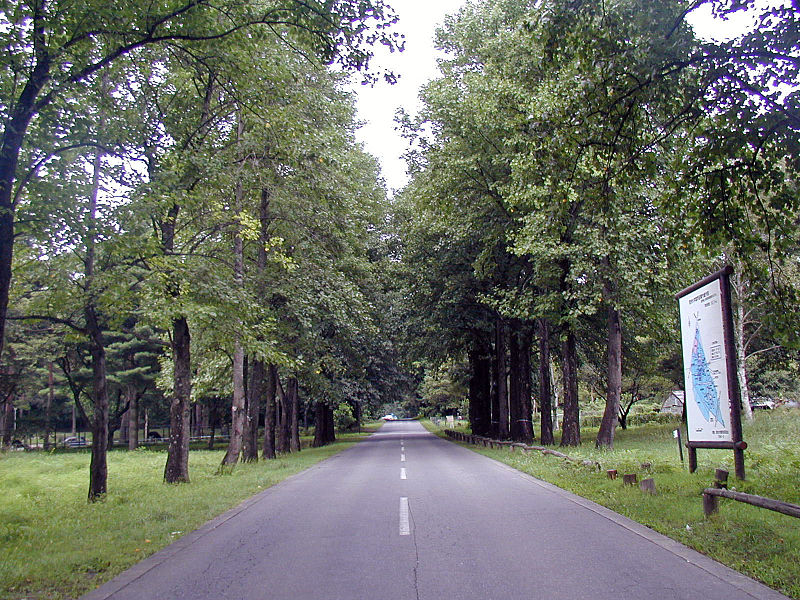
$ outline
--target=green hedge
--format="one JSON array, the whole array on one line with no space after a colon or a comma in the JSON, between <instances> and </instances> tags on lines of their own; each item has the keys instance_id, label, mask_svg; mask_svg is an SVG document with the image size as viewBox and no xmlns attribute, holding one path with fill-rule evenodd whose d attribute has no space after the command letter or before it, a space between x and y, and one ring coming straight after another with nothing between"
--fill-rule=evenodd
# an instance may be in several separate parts
<instances>
[{"instance_id":1,"label":"green hedge","mask_svg":"<svg viewBox=\"0 0 800 600\"><path fill-rule=\"evenodd\" d=\"M643 425L647 423L672 423L679 424L683 421L681 415L666 413L638 413L628 416L627 421L627 426L639 425ZM587 427L599 427L602 420L602 415L596 416L588 416L581 419L581 425Z\"/></svg>"}]
</instances>

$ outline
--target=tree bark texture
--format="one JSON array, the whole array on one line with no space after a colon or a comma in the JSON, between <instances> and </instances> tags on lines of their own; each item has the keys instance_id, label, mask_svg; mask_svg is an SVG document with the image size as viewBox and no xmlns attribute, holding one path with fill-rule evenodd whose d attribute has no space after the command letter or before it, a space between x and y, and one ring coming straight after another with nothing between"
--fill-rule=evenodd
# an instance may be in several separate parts
<instances>
[{"instance_id":1,"label":"tree bark texture","mask_svg":"<svg viewBox=\"0 0 800 600\"><path fill-rule=\"evenodd\" d=\"M315 408L315 435L311 445L314 447L320 447L331 443L335 441L335 435L333 419L333 410L324 402L317 402Z\"/></svg>"},{"instance_id":2,"label":"tree bark texture","mask_svg":"<svg viewBox=\"0 0 800 600\"><path fill-rule=\"evenodd\" d=\"M550 373L550 327L546 319L540 318L538 322L539 364L538 362L541 430L540 437L542 445L554 445L552 414L553 399L552 394L552 383Z\"/></svg>"},{"instance_id":3,"label":"tree bark texture","mask_svg":"<svg viewBox=\"0 0 800 600\"><path fill-rule=\"evenodd\" d=\"M249 371L249 383L247 387L247 414L243 453L242 456L244 462L254 462L258 460L258 442L259 420L261 405L261 400L264 388L265 365L261 360L256 359L252 361Z\"/></svg>"},{"instance_id":4,"label":"tree bark texture","mask_svg":"<svg viewBox=\"0 0 800 600\"><path fill-rule=\"evenodd\" d=\"M89 501L93 502L104 496L107 490L107 459L109 406L106 373L106 353L96 306L95 273L97 229L97 209L102 163L102 152L98 149L93 162L92 188L89 199L85 243L86 250L85 263L85 289L86 298L84 312L91 358L93 389L92 450L90 466L90 480L88 496Z\"/></svg>"},{"instance_id":5,"label":"tree bark texture","mask_svg":"<svg viewBox=\"0 0 800 600\"><path fill-rule=\"evenodd\" d=\"M264 436L262 450L262 459L273 459L276 457L275 438L276 389L277 369L274 365L269 365L266 370L265 401L265 415Z\"/></svg>"},{"instance_id":6,"label":"tree bark texture","mask_svg":"<svg viewBox=\"0 0 800 600\"><path fill-rule=\"evenodd\" d=\"M575 446L580 445L579 408L578 401L577 345L575 333L570 328L567 332L562 344L563 400L563 417L561 446Z\"/></svg>"},{"instance_id":7,"label":"tree bark texture","mask_svg":"<svg viewBox=\"0 0 800 600\"><path fill-rule=\"evenodd\" d=\"M237 463L242 450L243 438L246 415L243 368L244 364L244 351L238 339L234 345L233 368L233 396L231 410L231 420L230 439L227 450L222 462L222 466L230 466Z\"/></svg>"},{"instance_id":8,"label":"tree bark texture","mask_svg":"<svg viewBox=\"0 0 800 600\"><path fill-rule=\"evenodd\" d=\"M753 411L750 403L749 386L746 361L747 357L747 342L745 334L745 312L744 299L747 293L747 282L742 272L743 266L741 261L737 261L733 279L736 298L736 312L735 327L737 362L737 375L740 391L742 411L748 421L753 421Z\"/></svg>"},{"instance_id":9,"label":"tree bark texture","mask_svg":"<svg viewBox=\"0 0 800 600\"><path fill-rule=\"evenodd\" d=\"M285 391L276 368L275 373L276 395L275 447L276 453L286 453L290 451L290 413Z\"/></svg>"},{"instance_id":10,"label":"tree bark texture","mask_svg":"<svg viewBox=\"0 0 800 600\"><path fill-rule=\"evenodd\" d=\"M52 405L54 400L54 374L52 361L48 361L48 392L45 416L45 425L44 448L45 451L50 450L51 420Z\"/></svg>"},{"instance_id":11,"label":"tree bark texture","mask_svg":"<svg viewBox=\"0 0 800 600\"><path fill-rule=\"evenodd\" d=\"M498 399L498 410L497 414L498 428L498 438L504 440L510 437L509 415L508 376L508 370L507 351L508 347L507 338L507 329L505 324L501 318L496 321L495 350L496 391Z\"/></svg>"},{"instance_id":12,"label":"tree bark texture","mask_svg":"<svg viewBox=\"0 0 800 600\"><path fill-rule=\"evenodd\" d=\"M290 452L299 452L301 449L299 429L299 383L296 377L289 377L287 384L288 389L287 392L290 409Z\"/></svg>"},{"instance_id":13,"label":"tree bark texture","mask_svg":"<svg viewBox=\"0 0 800 600\"><path fill-rule=\"evenodd\" d=\"M138 446L138 436L139 438L138 421L139 417L138 412L138 396L133 386L128 384L126 391L129 397L129 406L127 415L128 429L128 450L135 450Z\"/></svg>"},{"instance_id":14,"label":"tree bark texture","mask_svg":"<svg viewBox=\"0 0 800 600\"><path fill-rule=\"evenodd\" d=\"M531 374L531 365L530 360L532 339L530 328L518 321L513 321L510 336L510 350L511 362L510 381L511 385L510 402L510 409L511 421L510 426L511 436L514 441L530 444L534 439L532 423Z\"/></svg>"},{"instance_id":15,"label":"tree bark texture","mask_svg":"<svg viewBox=\"0 0 800 600\"><path fill-rule=\"evenodd\" d=\"M607 389L605 409L596 440L596 447L612 449L613 445L619 412L622 383L622 336L619 310L612 306L608 310L607 339Z\"/></svg>"},{"instance_id":16,"label":"tree bark texture","mask_svg":"<svg viewBox=\"0 0 800 600\"><path fill-rule=\"evenodd\" d=\"M477 435L487 436L491 434L491 405L490 396L491 374L491 364L490 353L483 340L476 340L469 354L469 359L471 374L469 385L469 394L471 425L472 432Z\"/></svg>"},{"instance_id":17,"label":"tree bark texture","mask_svg":"<svg viewBox=\"0 0 800 600\"><path fill-rule=\"evenodd\" d=\"M335 429L334 410L332 407L325 405L325 417L326 421L325 432L326 443L330 444L336 441Z\"/></svg>"},{"instance_id":18,"label":"tree bark texture","mask_svg":"<svg viewBox=\"0 0 800 600\"><path fill-rule=\"evenodd\" d=\"M496 353L493 352L493 358L491 363L490 384L490 412L491 416L490 433L490 437L494 439L499 439L499 429L500 394L498 387L499 374L497 366Z\"/></svg>"},{"instance_id":19,"label":"tree bark texture","mask_svg":"<svg viewBox=\"0 0 800 600\"><path fill-rule=\"evenodd\" d=\"M14 186L20 151L29 125L36 112L37 100L42 90L49 80L52 60L47 48L44 21L46 17L45 0L36 0L31 32L35 60L28 79L16 101L11 101L4 124L2 142L0 146L0 358L4 348L4 336L12 272L15 214Z\"/></svg>"},{"instance_id":20,"label":"tree bark texture","mask_svg":"<svg viewBox=\"0 0 800 600\"><path fill-rule=\"evenodd\" d=\"M244 350L238 336L234 343L233 362L233 394L231 412L231 420L230 441L221 465L229 466L238 462L242 448L246 417L244 378ZM236 225L233 237L233 270L234 288L239 289L243 288L244 268L244 261L243 242L240 225ZM243 209L244 190L242 182L239 178L236 183L234 195L234 206L237 217ZM244 121L240 110L237 119L237 144L241 142L244 130Z\"/></svg>"},{"instance_id":21,"label":"tree bark texture","mask_svg":"<svg viewBox=\"0 0 800 600\"><path fill-rule=\"evenodd\" d=\"M106 354L102 334L94 307L90 302L85 311L87 330L89 334L91 362L93 383L93 395L92 442L90 468L90 480L88 498L91 503L103 497L107 491L107 459L108 437L108 420L109 414L107 382L106 377Z\"/></svg>"},{"instance_id":22,"label":"tree bark texture","mask_svg":"<svg viewBox=\"0 0 800 600\"><path fill-rule=\"evenodd\" d=\"M173 320L172 344L173 364L173 395L170 406L170 431L167 462L165 466L164 479L167 483L189 483L188 461L189 455L189 416L191 392L191 374L190 351L191 338L188 323L184 316Z\"/></svg>"}]
</instances>

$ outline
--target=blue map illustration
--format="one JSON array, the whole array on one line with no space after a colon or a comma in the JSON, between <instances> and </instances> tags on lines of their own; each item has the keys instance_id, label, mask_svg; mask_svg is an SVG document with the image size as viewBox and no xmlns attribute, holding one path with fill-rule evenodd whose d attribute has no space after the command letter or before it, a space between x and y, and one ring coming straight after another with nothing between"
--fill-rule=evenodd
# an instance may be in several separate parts
<instances>
[{"instance_id":1,"label":"blue map illustration","mask_svg":"<svg viewBox=\"0 0 800 600\"><path fill-rule=\"evenodd\" d=\"M701 340L699 328L696 328L691 357L691 372L694 394L694 399L707 422L712 413L720 425L725 426L720 409L720 399L718 391L712 377L710 367L706 358Z\"/></svg>"}]
</instances>

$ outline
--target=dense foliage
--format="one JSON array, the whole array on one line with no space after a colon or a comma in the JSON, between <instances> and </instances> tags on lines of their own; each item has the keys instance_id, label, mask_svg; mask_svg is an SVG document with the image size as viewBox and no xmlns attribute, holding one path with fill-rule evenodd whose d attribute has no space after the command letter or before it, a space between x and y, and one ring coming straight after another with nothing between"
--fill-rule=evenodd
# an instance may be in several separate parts
<instances>
[{"instance_id":1,"label":"dense foliage","mask_svg":"<svg viewBox=\"0 0 800 600\"><path fill-rule=\"evenodd\" d=\"M404 117L406 132L416 142L411 152L413 180L402 196L404 255L412 297L408 308L426 373L424 392L437 406L453 364L464 364L471 425L477 433L530 440L530 382L543 443L553 442L552 426L563 426L562 445L579 444L579 403L592 407L598 398L605 400L597 446L612 446L617 423L624 425L632 405L645 400L660 402L670 390L682 387L674 294L725 263L735 264L741 385L747 391L747 367L762 369L757 379L775 380L769 373L797 367L791 332L796 331L797 167L798 8L785 3L754 7L746 3L619 0L614 2L490 0L468 4L439 30L438 42L449 58L441 62L441 76L425 87L421 115ZM724 25L728 15L748 8L755 19L751 29L723 42L700 38L689 23L705 10ZM775 392L783 397L793 392L791 386Z\"/></svg>"}]
</instances>

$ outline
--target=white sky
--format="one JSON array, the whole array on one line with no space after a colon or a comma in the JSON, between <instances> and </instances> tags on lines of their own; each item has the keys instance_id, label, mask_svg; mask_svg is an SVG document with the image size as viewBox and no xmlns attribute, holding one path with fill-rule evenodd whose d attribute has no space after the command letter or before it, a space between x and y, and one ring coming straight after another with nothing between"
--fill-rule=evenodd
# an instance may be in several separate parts
<instances>
[{"instance_id":1,"label":"white sky","mask_svg":"<svg viewBox=\"0 0 800 600\"><path fill-rule=\"evenodd\" d=\"M383 174L390 194L404 187L408 180L405 162L401 157L407 148L407 143L395 129L394 116L400 106L413 115L419 108L418 93L421 86L438 75L436 59L440 54L434 50L433 41L435 29L442 23L446 15L456 13L466 0L388 0L400 18L395 28L406 37L405 51L392 53L377 51L373 67L388 68L401 77L393 86L381 80L373 88L356 84L352 87L358 94L357 106L359 119L366 123L357 133L358 139L364 143L366 150L380 160ZM729 38L745 29L750 20L747 14L738 13L727 21L713 20L710 15L710 7L704 5L689 21L700 31L702 36L719 40ZM772 4L782 4L788 0L765 0Z\"/></svg>"},{"instance_id":2,"label":"white sky","mask_svg":"<svg viewBox=\"0 0 800 600\"><path fill-rule=\"evenodd\" d=\"M358 118L367 123L358 132L358 139L363 142L367 151L378 157L382 165L382 172L390 192L401 189L407 182L406 166L401 156L407 149L406 142L395 129L394 116L400 106L413 115L418 111L418 92L420 87L438 75L433 41L435 28L442 23L446 15L456 13L465 0L388 0L400 19L395 28L405 36L405 51L397 53L379 52L374 61L374 67L387 68L400 75L399 81L393 86L381 80L372 87L357 85L353 87L358 94Z\"/></svg>"}]
</instances>

